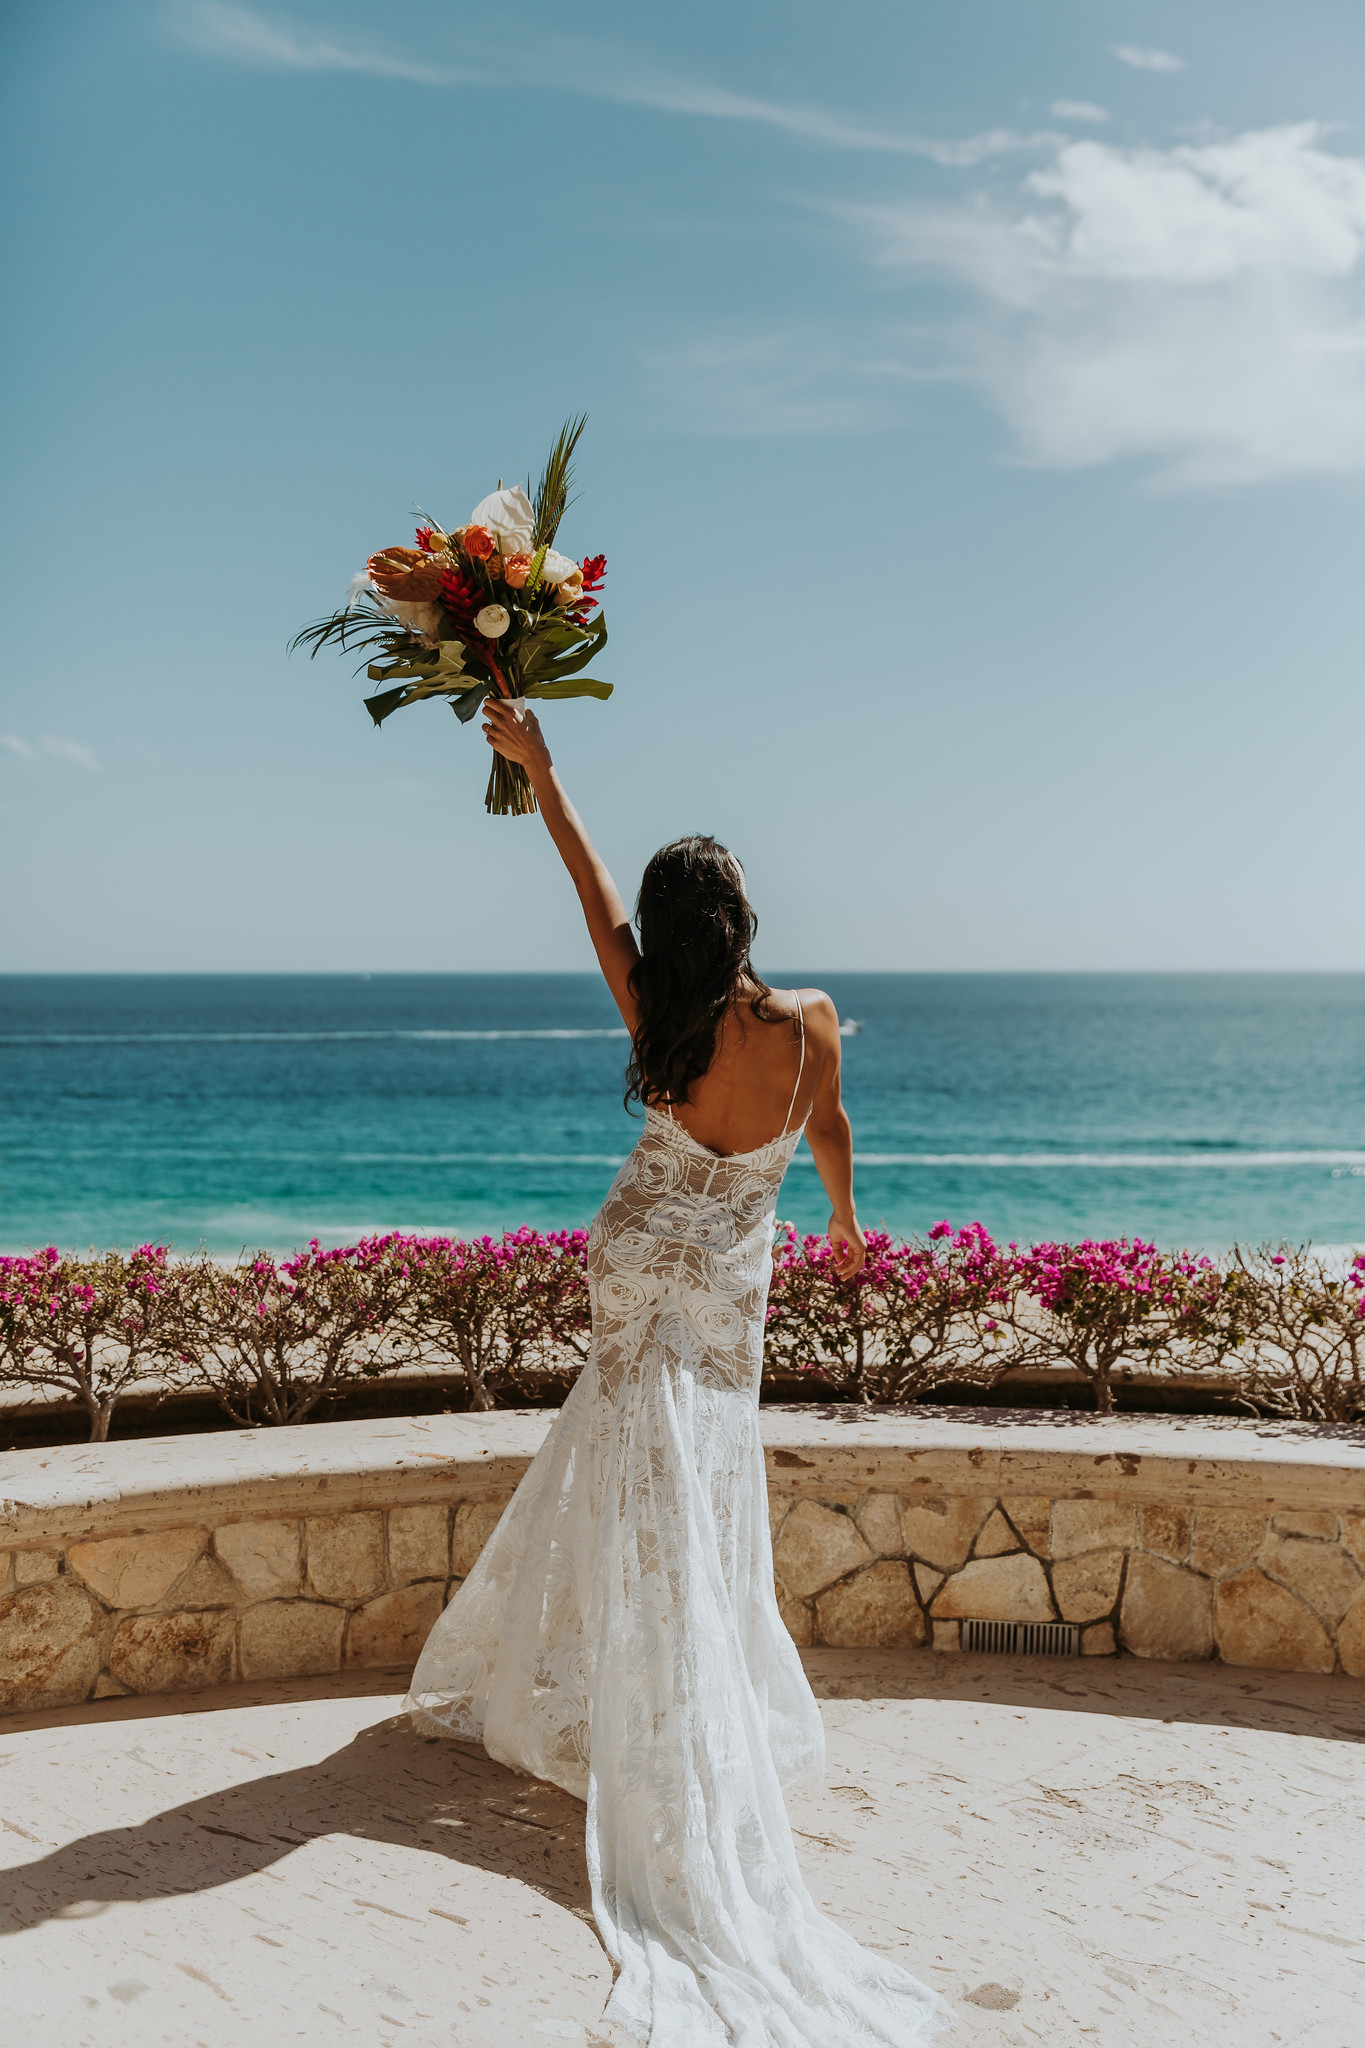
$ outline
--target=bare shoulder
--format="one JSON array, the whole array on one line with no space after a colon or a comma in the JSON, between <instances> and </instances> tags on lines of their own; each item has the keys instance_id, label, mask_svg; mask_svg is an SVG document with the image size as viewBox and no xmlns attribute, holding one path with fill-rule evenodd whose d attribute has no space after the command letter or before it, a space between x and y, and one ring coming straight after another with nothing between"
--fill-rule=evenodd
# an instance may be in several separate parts
<instances>
[{"instance_id":1,"label":"bare shoulder","mask_svg":"<svg viewBox=\"0 0 1365 2048\"><path fill-rule=\"evenodd\" d=\"M837 1008L831 998L822 990L815 988L804 988L795 991L804 1013L806 1033L818 1043L837 1047L839 1043L839 1020Z\"/></svg>"}]
</instances>

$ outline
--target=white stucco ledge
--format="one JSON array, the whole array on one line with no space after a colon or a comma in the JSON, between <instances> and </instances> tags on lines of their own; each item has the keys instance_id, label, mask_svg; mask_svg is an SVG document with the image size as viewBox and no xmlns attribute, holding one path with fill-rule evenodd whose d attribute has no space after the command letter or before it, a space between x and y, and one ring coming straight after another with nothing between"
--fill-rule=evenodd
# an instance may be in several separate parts
<instances>
[{"instance_id":1,"label":"white stucco ledge","mask_svg":"<svg viewBox=\"0 0 1365 2048\"><path fill-rule=\"evenodd\" d=\"M920 1409L890 1411L794 1406L759 1410L770 1492L818 1498L847 1493L1045 1495L1055 1499L1124 1498L1272 1511L1365 1508L1365 1429L1220 1418L1040 1415L1035 1411ZM239 1517L314 1514L446 1499L494 1499L513 1491L554 1420L553 1410L510 1410L193 1435L0 1454L0 1546L61 1543Z\"/></svg>"},{"instance_id":2,"label":"white stucco ledge","mask_svg":"<svg viewBox=\"0 0 1365 2048\"><path fill-rule=\"evenodd\" d=\"M350 1422L257 1430L228 1430L183 1436L23 1451L0 1455L0 1545L82 1540L241 1517L319 1514L456 1497L473 1501L514 1491L555 1417L552 1410L509 1411Z\"/></svg>"}]
</instances>

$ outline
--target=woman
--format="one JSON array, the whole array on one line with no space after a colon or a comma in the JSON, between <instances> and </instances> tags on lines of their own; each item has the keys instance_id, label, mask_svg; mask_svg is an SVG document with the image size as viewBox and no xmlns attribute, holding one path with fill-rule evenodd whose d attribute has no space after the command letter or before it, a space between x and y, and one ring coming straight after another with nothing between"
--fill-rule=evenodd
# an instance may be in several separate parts
<instances>
[{"instance_id":1,"label":"woman","mask_svg":"<svg viewBox=\"0 0 1365 2048\"><path fill-rule=\"evenodd\" d=\"M547 827L575 883L603 973L633 1038L628 1090L646 1106L644 1134L614 1181L591 1232L592 1356L478 1562L431 1633L414 1674L410 1704L427 1726L482 1741L490 1756L587 1800L587 1856L597 1926L619 1972L605 2016L655 2048L770 2048L906 2047L931 2040L952 2017L936 1994L817 1914L799 1873L782 1792L822 1777L825 1747L818 1708L776 1606L757 1400L777 1190L804 1128L833 1210L828 1230L838 1271L854 1275L866 1255L853 1204L851 1130L840 1101L838 1016L819 991L770 992L749 964L754 922L737 862L711 838L677 841L649 862L638 897L639 948L621 897L564 794L535 718L523 705L489 704L484 731L497 752L525 766Z\"/></svg>"}]
</instances>

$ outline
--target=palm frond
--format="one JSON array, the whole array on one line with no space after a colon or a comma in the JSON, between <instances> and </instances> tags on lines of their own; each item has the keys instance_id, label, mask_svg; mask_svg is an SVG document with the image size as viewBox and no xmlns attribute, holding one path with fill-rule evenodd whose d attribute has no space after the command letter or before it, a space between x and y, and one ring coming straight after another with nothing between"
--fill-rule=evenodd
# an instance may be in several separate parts
<instances>
[{"instance_id":1,"label":"palm frond","mask_svg":"<svg viewBox=\"0 0 1365 2048\"><path fill-rule=\"evenodd\" d=\"M306 646L311 660L325 646L334 645L342 649L381 647L388 656L395 658L428 650L420 635L401 623L371 600L362 600L302 629L289 644L289 653Z\"/></svg>"},{"instance_id":2,"label":"palm frond","mask_svg":"<svg viewBox=\"0 0 1365 2048\"><path fill-rule=\"evenodd\" d=\"M587 414L566 421L549 455L534 499L535 523L532 541L533 550L543 546L552 546L560 523L571 500L569 495L572 482L572 457L587 421Z\"/></svg>"}]
</instances>

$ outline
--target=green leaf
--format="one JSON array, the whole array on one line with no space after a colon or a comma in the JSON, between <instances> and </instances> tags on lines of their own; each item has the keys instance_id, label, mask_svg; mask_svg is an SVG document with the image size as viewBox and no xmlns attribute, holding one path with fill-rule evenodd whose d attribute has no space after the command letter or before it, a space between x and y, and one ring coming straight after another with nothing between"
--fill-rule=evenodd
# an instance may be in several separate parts
<instances>
[{"instance_id":1,"label":"green leaf","mask_svg":"<svg viewBox=\"0 0 1365 2048\"><path fill-rule=\"evenodd\" d=\"M562 699L589 696L605 701L613 693L614 685L590 678L576 677L570 679L527 684L523 693L527 698Z\"/></svg>"},{"instance_id":2,"label":"green leaf","mask_svg":"<svg viewBox=\"0 0 1365 2048\"><path fill-rule=\"evenodd\" d=\"M372 681L386 681L390 678L396 676L403 678L427 677L435 671L417 667L411 662L404 659L386 663L374 662L367 666L367 676Z\"/></svg>"},{"instance_id":3,"label":"green leaf","mask_svg":"<svg viewBox=\"0 0 1365 2048\"><path fill-rule=\"evenodd\" d=\"M547 646L563 648L576 645L597 631L597 625L585 626L553 615L537 625L532 636L537 643L544 642Z\"/></svg>"},{"instance_id":4,"label":"green leaf","mask_svg":"<svg viewBox=\"0 0 1365 2048\"><path fill-rule=\"evenodd\" d=\"M378 647L389 657L413 658L422 652L421 637L377 606L372 600L362 597L356 604L315 623L298 634L290 644L290 651L303 645L309 649L312 659L324 645L334 645L344 650L367 646Z\"/></svg>"},{"instance_id":5,"label":"green leaf","mask_svg":"<svg viewBox=\"0 0 1365 2048\"><path fill-rule=\"evenodd\" d=\"M377 725L398 708L434 697L445 697L462 720L468 720L492 686L486 682L469 687L469 678L456 682L420 682L405 684L364 700Z\"/></svg>"},{"instance_id":6,"label":"green leaf","mask_svg":"<svg viewBox=\"0 0 1365 2048\"><path fill-rule=\"evenodd\" d=\"M462 642L453 639L441 642L439 649L423 657L409 656L387 664L371 663L366 671L372 681L383 681L402 677L448 686L452 684L468 687L469 680L465 676L465 648Z\"/></svg>"},{"instance_id":7,"label":"green leaf","mask_svg":"<svg viewBox=\"0 0 1365 2048\"><path fill-rule=\"evenodd\" d=\"M401 705L409 697L405 687L400 686L363 700L377 728L382 724L383 720Z\"/></svg>"},{"instance_id":8,"label":"green leaf","mask_svg":"<svg viewBox=\"0 0 1365 2048\"><path fill-rule=\"evenodd\" d=\"M464 721L471 717L490 686L465 672L465 647L460 641L447 640L422 661L409 657L394 662L370 664L367 672L372 681L388 682L398 679L399 686L364 700L377 726L395 710L433 696L458 697L459 702L452 706Z\"/></svg>"},{"instance_id":9,"label":"green leaf","mask_svg":"<svg viewBox=\"0 0 1365 2048\"><path fill-rule=\"evenodd\" d=\"M451 708L461 723L468 723L475 715L483 701L493 691L493 684L485 682L451 700Z\"/></svg>"},{"instance_id":10,"label":"green leaf","mask_svg":"<svg viewBox=\"0 0 1365 2048\"><path fill-rule=\"evenodd\" d=\"M606 617L602 615L589 627L563 629L549 629L537 634L530 651L523 644L522 675L540 680L555 680L575 674L589 663L607 643ZM542 649L541 641L569 650L558 656Z\"/></svg>"},{"instance_id":11,"label":"green leaf","mask_svg":"<svg viewBox=\"0 0 1365 2048\"><path fill-rule=\"evenodd\" d=\"M570 499L573 454L586 424L586 414L565 423L548 458L534 498L535 522L533 537L533 546L552 545Z\"/></svg>"}]
</instances>

